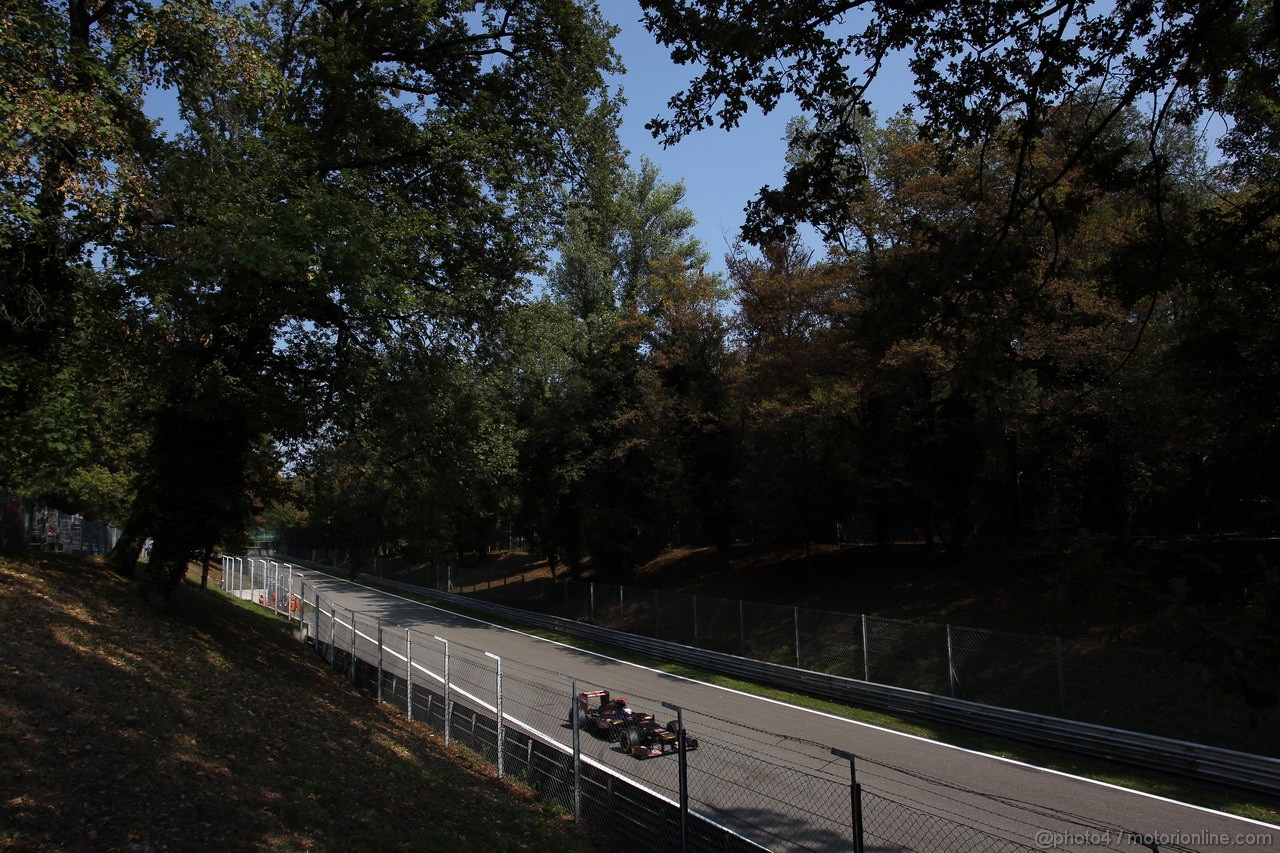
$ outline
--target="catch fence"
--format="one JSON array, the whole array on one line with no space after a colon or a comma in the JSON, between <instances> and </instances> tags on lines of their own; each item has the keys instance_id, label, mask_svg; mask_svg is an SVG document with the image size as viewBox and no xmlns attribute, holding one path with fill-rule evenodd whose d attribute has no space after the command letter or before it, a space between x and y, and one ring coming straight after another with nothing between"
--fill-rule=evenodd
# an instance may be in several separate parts
<instances>
[{"instance_id":1,"label":"catch fence","mask_svg":"<svg viewBox=\"0 0 1280 853\"><path fill-rule=\"evenodd\" d=\"M8 550L103 555L109 552L119 538L120 530L86 518L79 514L65 512L38 501L30 500L8 490L0 490L3 500L0 504L0 546Z\"/></svg>"},{"instance_id":2,"label":"catch fence","mask_svg":"<svg viewBox=\"0 0 1280 853\"><path fill-rule=\"evenodd\" d=\"M598 685L451 640L444 631L439 635L338 606L328 577L266 559L226 557L223 562L222 585L229 594L256 602L297 623L299 635L337 672L412 718L439 731L448 743L463 746L566 812L631 838L643 838L645 850L727 852L768 850L989 851L1016 853L1037 849L1017 839L1031 839L1033 822L1045 818L969 789L962 792L967 805L1002 813L996 830L929 803L954 803L958 788L882 764L869 763L869 781L855 782L857 762L852 755L785 734L753 730L701 708L672 709L671 716L701 741L700 749L639 760L626 755L617 742L574 726L574 696L592 689L625 689L627 685ZM633 706L662 714L662 700L627 691Z\"/></svg>"},{"instance_id":3,"label":"catch fence","mask_svg":"<svg viewBox=\"0 0 1280 853\"><path fill-rule=\"evenodd\" d=\"M1280 756L1280 713L1250 708L1241 700L1212 694L1202 666L1160 651L1118 646L1096 638L1069 639L734 600L635 587L518 576L494 581L467 569L453 568L414 576L415 583L580 622L769 663L1028 712L1270 756Z\"/></svg>"}]
</instances>

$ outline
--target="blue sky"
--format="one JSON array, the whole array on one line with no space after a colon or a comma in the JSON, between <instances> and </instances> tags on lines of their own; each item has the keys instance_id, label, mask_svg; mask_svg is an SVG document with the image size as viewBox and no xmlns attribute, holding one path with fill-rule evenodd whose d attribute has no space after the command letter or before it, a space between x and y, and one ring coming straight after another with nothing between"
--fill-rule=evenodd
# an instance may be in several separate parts
<instances>
[{"instance_id":1,"label":"blue sky","mask_svg":"<svg viewBox=\"0 0 1280 853\"><path fill-rule=\"evenodd\" d=\"M660 167L663 179L669 182L683 181L686 188L685 204L699 220L695 233L711 256L710 271L724 272L724 260L743 223L745 206L764 185L779 186L783 180L785 149L783 138L787 121L798 111L793 102L785 101L768 117L753 108L735 130L705 129L664 150L643 127L650 119L665 112L668 99L686 85L697 69L676 65L645 29L638 0L599 0L602 14L621 29L614 43L628 71L618 79L628 103L623 109L622 144L629 150L631 166L638 168L644 155ZM900 107L910 86L904 75L885 72L872 89L873 101L884 118ZM172 125L177 110L172 91L154 90L148 94L148 111Z\"/></svg>"},{"instance_id":2,"label":"blue sky","mask_svg":"<svg viewBox=\"0 0 1280 853\"><path fill-rule=\"evenodd\" d=\"M628 102L623 112L622 143L631 153L631 165L638 168L642 154L657 164L667 182L683 181L686 188L685 204L698 219L696 234L712 256L710 270L724 271L723 257L736 238L744 219L743 209L763 185L780 186L783 178L785 149L783 138L787 121L798 111L793 102L785 102L767 117L755 109L732 132L710 127L665 150L644 129L645 122L666 110L667 99L685 86L697 70L676 65L643 26L638 0L601 0L601 14L622 29L614 43L629 72L619 79ZM899 64L891 66L872 88L873 102L883 119L897 111L909 95L910 83Z\"/></svg>"},{"instance_id":3,"label":"blue sky","mask_svg":"<svg viewBox=\"0 0 1280 853\"><path fill-rule=\"evenodd\" d=\"M727 252L744 220L743 208L764 184L779 186L783 173L785 149L783 138L786 123L794 112L785 106L764 117L755 109L734 132L709 127L664 150L645 128L645 122L666 111L666 101L689 81L696 70L676 65L641 24L641 9L636 0L603 0L602 13L622 29L614 43L628 71L619 81L626 99L621 130L622 143L629 151L632 168L638 168L643 155L659 166L666 182L684 181L686 189L685 203L698 219L697 235L712 256L711 269L724 270L723 256Z\"/></svg>"}]
</instances>

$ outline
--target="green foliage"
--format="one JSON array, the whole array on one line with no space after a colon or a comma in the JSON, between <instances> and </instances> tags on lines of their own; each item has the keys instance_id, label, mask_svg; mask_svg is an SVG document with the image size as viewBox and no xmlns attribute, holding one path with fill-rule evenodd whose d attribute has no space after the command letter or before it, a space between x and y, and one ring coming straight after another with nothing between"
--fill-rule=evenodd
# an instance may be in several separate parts
<instances>
[{"instance_id":1,"label":"green foliage","mask_svg":"<svg viewBox=\"0 0 1280 853\"><path fill-rule=\"evenodd\" d=\"M662 181L655 166L646 160L638 172L624 172L609 183L616 189L606 203L575 205L560 250L560 260L547 279L553 300L534 307L549 331L543 339L564 348L550 372L540 342L528 341L541 369L525 374L535 382L521 411L521 494L524 519L553 564L563 559L576 574L588 556L599 577L622 577L673 541L682 522L702 526L713 513L727 536L727 515L721 499L727 475L719 461L724 434L719 424L724 333L718 310L724 291L719 281L702 272L708 255L689 232L695 220L682 205L683 186Z\"/></svg>"},{"instance_id":2,"label":"green foliage","mask_svg":"<svg viewBox=\"0 0 1280 853\"><path fill-rule=\"evenodd\" d=\"M792 95L805 115L789 124L788 171L782 188L764 188L748 212L744 234L765 256L735 269L744 367L738 402L749 413L744 493L768 496L759 515L797 539L828 515L874 516L878 535L890 540L895 526L939 537L954 555L967 537L1098 530L1119 553L1134 532L1275 530L1277 504L1276 435L1276 353L1277 77L1280 38L1274 3L1181 3L860 6L817 0L786 4L644 0L646 24L677 61L698 59L697 74L650 128L668 144L708 125L734 126L753 104L767 112ZM1206 575L1192 581L1175 605L1198 641L1219 630L1218 642L1197 642L1218 691L1245 694L1254 705L1272 701L1272 688L1246 686L1248 668L1275 668L1264 579L1255 576L1235 602L1196 609L1204 591L1236 589L1230 578ZM1063 586L1073 595L1139 594L1143 586L1116 560L1087 549ZM867 96L887 59L905 55L914 79L914 111L878 126ZM830 268L786 269L778 249L802 222L816 228L833 250ZM1207 114L1226 117L1213 170L1198 136ZM822 495L806 506L801 483ZM1247 609L1237 632L1224 623Z\"/></svg>"},{"instance_id":3,"label":"green foliage","mask_svg":"<svg viewBox=\"0 0 1280 853\"><path fill-rule=\"evenodd\" d=\"M23 286L4 290L6 416L34 448L11 453L5 479L52 490L104 448L95 431L118 431L120 452L78 489L118 504L133 497L126 542L154 538L150 574L161 594L172 588L185 557L239 531L277 487L275 448L303 448L320 430L339 447L343 430L361 428L361 411L379 403L378 373L446 366L454 377L431 390L449 395L495 343L495 319L538 269L561 214L562 194L614 156L616 117L603 75L617 66L606 27L593 9L574 3L508 2L474 12L465 2L394 8L359 2L317 6L282 1L250 6L213 3L113 4L98 10L20 2L0 32L7 87L5 214L5 278ZM88 372L87 351L75 352L77 317L93 313L76 298L102 283L99 305L136 346L111 349L110 367L148 386L146 398L124 396L103 425L91 423L71 380ZM488 397L457 428L480 424L481 441L453 443L443 479L469 483L476 468L501 472L504 438ZM173 91L182 123L169 137L142 119L142 94L150 83ZM488 498L462 503L468 514Z\"/></svg>"},{"instance_id":4,"label":"green foliage","mask_svg":"<svg viewBox=\"0 0 1280 853\"><path fill-rule=\"evenodd\" d=\"M699 73L670 102L671 116L655 118L648 126L668 145L705 126L734 127L753 104L767 114L789 94L814 121L815 133L808 157L793 161L782 190L764 189L748 217L747 235L766 242L802 221L814 222L831 239L839 228L837 216L850 186L842 177L866 173L861 152L870 94L887 60L905 55L915 84L913 91L927 135L997 156L1009 155L1017 165L1005 191L1009 227L1067 175L1069 168L1035 178L1028 171L1056 113L1072 103L1084 105L1065 166L1097 162L1100 145L1129 109L1149 105L1150 121L1143 136L1132 140L1138 153L1172 126L1192 127L1206 109L1244 117L1246 128L1260 128L1264 102L1274 94L1275 10L1266 3L1153 4L1137 0L1106 5L1021 2L987 6L857 6L830 0L802 0L782 6L764 2L688 4L679 0L643 0L646 25L677 62L698 61Z\"/></svg>"}]
</instances>

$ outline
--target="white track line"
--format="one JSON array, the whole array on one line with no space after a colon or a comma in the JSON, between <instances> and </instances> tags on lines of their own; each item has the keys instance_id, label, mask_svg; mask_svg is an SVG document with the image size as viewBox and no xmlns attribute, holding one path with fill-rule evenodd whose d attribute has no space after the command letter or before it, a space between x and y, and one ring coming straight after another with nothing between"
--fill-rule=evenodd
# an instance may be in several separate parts
<instances>
[{"instance_id":1,"label":"white track line","mask_svg":"<svg viewBox=\"0 0 1280 853\"><path fill-rule=\"evenodd\" d=\"M785 702L642 665L522 631L412 599L384 589L379 589L310 569L326 578L372 592L389 596L410 603L515 634L592 655L604 660L671 677L736 695L750 698L829 719L973 755L980 756L1011 765L1035 770L1109 789L1116 790L1261 827L1280 830L1280 824L1274 824L1197 805L1099 780L955 745L812 709L805 708ZM424 589L424 595L431 591Z\"/></svg>"}]
</instances>

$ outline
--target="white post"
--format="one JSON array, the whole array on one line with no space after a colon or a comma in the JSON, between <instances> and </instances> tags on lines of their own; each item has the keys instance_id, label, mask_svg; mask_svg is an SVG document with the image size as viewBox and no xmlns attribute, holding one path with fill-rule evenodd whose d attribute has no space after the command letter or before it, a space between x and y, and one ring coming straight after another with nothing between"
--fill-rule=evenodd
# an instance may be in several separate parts
<instances>
[{"instance_id":1,"label":"white post","mask_svg":"<svg viewBox=\"0 0 1280 853\"><path fill-rule=\"evenodd\" d=\"M864 657L864 681L870 682L868 640L867 619L866 614L861 614L861 621Z\"/></svg>"},{"instance_id":2,"label":"white post","mask_svg":"<svg viewBox=\"0 0 1280 853\"><path fill-rule=\"evenodd\" d=\"M800 617L800 610L797 605L793 610L795 633L795 647L796 667L801 669L801 640Z\"/></svg>"},{"instance_id":3,"label":"white post","mask_svg":"<svg viewBox=\"0 0 1280 853\"><path fill-rule=\"evenodd\" d=\"M329 654L329 661L331 668L336 662L336 604L330 601L330 631Z\"/></svg>"},{"instance_id":4,"label":"white post","mask_svg":"<svg viewBox=\"0 0 1280 853\"><path fill-rule=\"evenodd\" d=\"M952 633L950 623L945 625L946 631L947 664L950 695L954 698L956 694L956 676L954 664Z\"/></svg>"},{"instance_id":5,"label":"white post","mask_svg":"<svg viewBox=\"0 0 1280 853\"><path fill-rule=\"evenodd\" d=\"M444 736L446 748L450 745L451 735L450 667L449 641L437 635L433 637L444 644L443 683L444 709Z\"/></svg>"},{"instance_id":6,"label":"white post","mask_svg":"<svg viewBox=\"0 0 1280 853\"><path fill-rule=\"evenodd\" d=\"M357 643L356 618L354 610L349 609L351 621L351 655L349 679L354 685L356 679L356 661Z\"/></svg>"},{"instance_id":7,"label":"white post","mask_svg":"<svg viewBox=\"0 0 1280 853\"><path fill-rule=\"evenodd\" d=\"M498 655L486 651L485 655L496 660L496 698L497 742L497 766L499 778L504 777L504 720L502 708L502 692L501 659Z\"/></svg>"},{"instance_id":8,"label":"white post","mask_svg":"<svg viewBox=\"0 0 1280 853\"><path fill-rule=\"evenodd\" d=\"M298 608L299 628L303 629L305 621L305 576L299 575L299 588L297 596Z\"/></svg>"},{"instance_id":9,"label":"white post","mask_svg":"<svg viewBox=\"0 0 1280 853\"><path fill-rule=\"evenodd\" d=\"M571 686L571 709L569 718L572 730L573 765L574 771L574 792L573 796L574 808L573 816L575 824L581 820L581 756L580 733L580 710L575 679L568 675L560 674L559 678L568 681Z\"/></svg>"},{"instance_id":10,"label":"white post","mask_svg":"<svg viewBox=\"0 0 1280 853\"><path fill-rule=\"evenodd\" d=\"M413 721L413 694L411 642L411 630L406 627L406 682L407 704L407 715L409 720Z\"/></svg>"}]
</instances>

